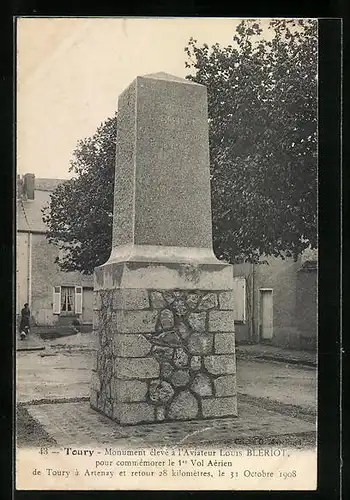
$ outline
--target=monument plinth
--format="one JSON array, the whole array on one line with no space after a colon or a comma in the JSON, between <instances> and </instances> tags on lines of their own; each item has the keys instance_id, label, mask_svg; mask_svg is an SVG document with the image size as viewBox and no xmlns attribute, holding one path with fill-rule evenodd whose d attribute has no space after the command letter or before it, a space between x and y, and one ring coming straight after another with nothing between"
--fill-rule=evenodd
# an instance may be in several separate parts
<instances>
[{"instance_id":1,"label":"monument plinth","mask_svg":"<svg viewBox=\"0 0 350 500\"><path fill-rule=\"evenodd\" d=\"M122 424L213 418L237 415L233 298L232 294L233 280L231 266L216 259L212 247L207 101L206 87L162 73L137 78L120 96L118 107L118 129L112 252L107 263L95 269L94 284L94 330L97 341L97 353L92 376L91 406Z\"/></svg>"}]
</instances>

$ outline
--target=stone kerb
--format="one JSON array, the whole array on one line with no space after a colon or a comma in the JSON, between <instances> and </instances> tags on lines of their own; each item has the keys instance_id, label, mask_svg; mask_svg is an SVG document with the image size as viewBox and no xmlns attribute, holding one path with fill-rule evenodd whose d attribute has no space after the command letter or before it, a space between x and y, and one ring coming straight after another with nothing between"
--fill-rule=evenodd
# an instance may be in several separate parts
<instances>
[{"instance_id":1,"label":"stone kerb","mask_svg":"<svg viewBox=\"0 0 350 500\"><path fill-rule=\"evenodd\" d=\"M209 291L203 290L123 289L107 289L95 291L94 318L94 331L98 342L92 380L91 397L91 406L121 424L135 424L143 422L157 422L237 416L236 381L236 370L234 350L234 317L230 292L221 290Z\"/></svg>"}]
</instances>

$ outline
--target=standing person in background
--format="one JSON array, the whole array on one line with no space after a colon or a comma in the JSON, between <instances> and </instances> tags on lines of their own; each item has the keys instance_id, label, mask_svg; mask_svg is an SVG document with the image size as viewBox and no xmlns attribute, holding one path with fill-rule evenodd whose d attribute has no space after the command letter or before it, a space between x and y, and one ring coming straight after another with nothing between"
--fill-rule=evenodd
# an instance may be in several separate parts
<instances>
[{"instance_id":1,"label":"standing person in background","mask_svg":"<svg viewBox=\"0 0 350 500\"><path fill-rule=\"evenodd\" d=\"M23 308L21 311L20 331L20 335L21 339L27 338L26 337L29 332L30 326L30 311L28 303L25 303Z\"/></svg>"}]
</instances>

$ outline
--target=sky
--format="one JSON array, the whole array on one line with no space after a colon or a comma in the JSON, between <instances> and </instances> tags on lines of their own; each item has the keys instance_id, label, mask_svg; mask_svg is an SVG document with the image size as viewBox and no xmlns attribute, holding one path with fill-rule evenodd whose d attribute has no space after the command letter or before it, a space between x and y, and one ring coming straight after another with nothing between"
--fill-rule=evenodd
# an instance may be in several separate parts
<instances>
[{"instance_id":1,"label":"sky","mask_svg":"<svg viewBox=\"0 0 350 500\"><path fill-rule=\"evenodd\" d=\"M20 18L17 25L17 170L19 174L34 173L36 177L68 178L72 175L69 171L70 161L78 140L92 135L100 124L117 110L118 96L137 76L162 71L184 78L189 72L185 67L186 56L184 49L190 37L194 37L200 43L230 45L239 19L219 18L214 19L206 18L146 18L112 18Z\"/></svg>"}]
</instances>

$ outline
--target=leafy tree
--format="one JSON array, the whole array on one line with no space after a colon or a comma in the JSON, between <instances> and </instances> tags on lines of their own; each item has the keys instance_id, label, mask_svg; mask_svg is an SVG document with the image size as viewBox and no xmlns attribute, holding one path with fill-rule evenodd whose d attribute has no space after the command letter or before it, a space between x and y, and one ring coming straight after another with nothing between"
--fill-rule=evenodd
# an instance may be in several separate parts
<instances>
[{"instance_id":1,"label":"leafy tree","mask_svg":"<svg viewBox=\"0 0 350 500\"><path fill-rule=\"evenodd\" d=\"M61 269L65 271L73 271L77 270L90 275L95 267L107 261L110 256L112 227L115 165L116 138L117 116L106 120L96 131L94 135L78 142L69 170L75 176L58 186L52 194L49 206L44 209L43 219L49 227L47 238L63 250L57 261Z\"/></svg>"},{"instance_id":2,"label":"leafy tree","mask_svg":"<svg viewBox=\"0 0 350 500\"><path fill-rule=\"evenodd\" d=\"M306 247L316 248L317 242L317 22L313 20L271 20L267 28L263 29L260 22L244 20L240 23L233 38L233 45L223 48L217 44L210 48L205 44L199 48L193 38L185 49L189 61L185 65L193 71L187 78L207 86L210 124L210 142L214 248L217 255L233 262L239 260L257 261L261 255L296 256Z\"/></svg>"},{"instance_id":3,"label":"leafy tree","mask_svg":"<svg viewBox=\"0 0 350 500\"><path fill-rule=\"evenodd\" d=\"M297 256L304 248L317 246L317 22L313 20L271 20L267 28L257 21L243 20L236 29L231 46L222 48L217 44L210 48L205 44L199 47L193 38L185 49L191 74L187 78L207 86L208 96L214 249L217 256L232 262L247 261L256 262L263 255L281 256L288 255ZM49 226L48 239L66 250L58 261L63 270L78 270L88 273L108 259L111 246L116 132L117 117L113 117L102 124L93 136L78 143L70 169L74 177L58 187L51 197L50 209L45 211L44 219Z\"/></svg>"}]
</instances>

